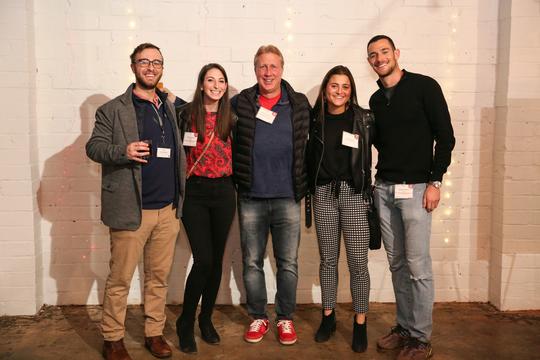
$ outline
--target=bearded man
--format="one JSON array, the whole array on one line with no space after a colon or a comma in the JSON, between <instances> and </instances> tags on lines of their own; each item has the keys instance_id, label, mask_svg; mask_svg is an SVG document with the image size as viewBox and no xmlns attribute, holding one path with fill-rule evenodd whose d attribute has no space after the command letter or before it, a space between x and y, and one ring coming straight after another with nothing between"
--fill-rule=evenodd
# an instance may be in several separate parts
<instances>
[{"instance_id":1,"label":"bearded man","mask_svg":"<svg viewBox=\"0 0 540 360\"><path fill-rule=\"evenodd\" d=\"M125 93L106 103L97 110L94 130L85 147L88 157L102 165L101 219L110 229L111 256L110 269L105 288L101 329L104 338L103 357L109 360L120 360L131 359L123 343L127 302L132 277L140 258L144 255L144 287L145 347L157 358L171 357L172 351L163 336L163 329L166 321L165 304L168 287L168 277L172 263L176 239L179 231L185 181L185 157L172 103L167 98L167 94L156 88L163 73L163 57L159 48L148 42L136 47L131 55L131 67L136 79L135 84L130 85ZM175 105L179 105L184 101L177 99Z\"/></svg>"}]
</instances>

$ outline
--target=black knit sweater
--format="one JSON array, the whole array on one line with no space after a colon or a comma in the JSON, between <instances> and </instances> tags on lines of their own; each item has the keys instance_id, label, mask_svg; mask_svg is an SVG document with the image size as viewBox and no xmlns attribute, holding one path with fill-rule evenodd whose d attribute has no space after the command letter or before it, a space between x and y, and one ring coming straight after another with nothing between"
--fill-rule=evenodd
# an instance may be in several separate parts
<instances>
[{"instance_id":1,"label":"black knit sweater","mask_svg":"<svg viewBox=\"0 0 540 360\"><path fill-rule=\"evenodd\" d=\"M451 152L454 147L455 140L446 101L439 85L434 79L420 74L410 73L403 70L403 76L397 84L390 100L385 97L382 81L378 81L379 88L371 97L369 104L375 115L376 136L374 144L378 151L377 178L396 183L419 183L433 181L441 181L451 161Z\"/></svg>"}]
</instances>

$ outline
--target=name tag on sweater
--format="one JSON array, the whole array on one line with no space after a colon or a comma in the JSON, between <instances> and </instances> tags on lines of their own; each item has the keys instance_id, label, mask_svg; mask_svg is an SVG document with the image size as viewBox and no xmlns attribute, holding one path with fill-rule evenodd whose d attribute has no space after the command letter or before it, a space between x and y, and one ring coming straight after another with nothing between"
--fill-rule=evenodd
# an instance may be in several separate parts
<instances>
[{"instance_id":1,"label":"name tag on sweater","mask_svg":"<svg viewBox=\"0 0 540 360\"><path fill-rule=\"evenodd\" d=\"M158 147L157 150L157 157L160 158L170 158L171 154L171 149L169 148L164 148Z\"/></svg>"},{"instance_id":2,"label":"name tag on sweater","mask_svg":"<svg viewBox=\"0 0 540 360\"><path fill-rule=\"evenodd\" d=\"M396 184L395 187L395 199L408 199L413 198L413 185L411 184Z\"/></svg>"},{"instance_id":3,"label":"name tag on sweater","mask_svg":"<svg viewBox=\"0 0 540 360\"><path fill-rule=\"evenodd\" d=\"M275 119L277 115L277 113L267 109L263 107L260 107L255 117L261 120L270 124L272 124Z\"/></svg>"},{"instance_id":4,"label":"name tag on sweater","mask_svg":"<svg viewBox=\"0 0 540 360\"><path fill-rule=\"evenodd\" d=\"M358 148L358 142L359 136L358 134L354 134L344 131L343 130L342 139L342 145L353 148Z\"/></svg>"},{"instance_id":5,"label":"name tag on sweater","mask_svg":"<svg viewBox=\"0 0 540 360\"><path fill-rule=\"evenodd\" d=\"M183 144L184 146L195 147L197 144L198 134L193 132L186 132L184 135Z\"/></svg>"}]
</instances>

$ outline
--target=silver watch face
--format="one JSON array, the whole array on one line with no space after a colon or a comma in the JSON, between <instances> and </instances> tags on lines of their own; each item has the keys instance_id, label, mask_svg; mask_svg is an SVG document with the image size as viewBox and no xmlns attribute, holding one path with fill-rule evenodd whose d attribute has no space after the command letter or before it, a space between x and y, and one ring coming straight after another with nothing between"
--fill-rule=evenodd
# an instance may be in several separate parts
<instances>
[{"instance_id":1,"label":"silver watch face","mask_svg":"<svg viewBox=\"0 0 540 360\"><path fill-rule=\"evenodd\" d=\"M439 189L441 187L442 183L439 181L432 181L431 183L435 188Z\"/></svg>"}]
</instances>

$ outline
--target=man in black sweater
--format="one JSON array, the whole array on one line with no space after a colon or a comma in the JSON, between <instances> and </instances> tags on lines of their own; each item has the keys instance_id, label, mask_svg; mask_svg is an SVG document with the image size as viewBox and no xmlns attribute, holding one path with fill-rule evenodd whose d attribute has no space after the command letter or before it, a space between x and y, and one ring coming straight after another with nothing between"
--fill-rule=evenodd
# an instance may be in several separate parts
<instances>
[{"instance_id":1,"label":"man in black sweater","mask_svg":"<svg viewBox=\"0 0 540 360\"><path fill-rule=\"evenodd\" d=\"M397 360L414 359L426 359L432 356L431 338L434 289L430 252L431 212L438 206L443 175L449 166L455 141L448 108L441 89L437 82L430 77L401 70L398 63L400 53L389 36L376 35L367 44L368 62L379 77L379 88L370 98L370 107L375 115L375 145L378 151L378 158L374 197L379 214L383 239L389 262L397 307L397 323L388 334L378 340L377 346L380 351L400 349Z\"/></svg>"}]
</instances>

